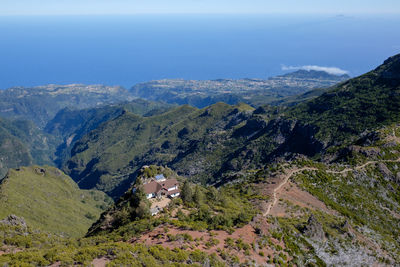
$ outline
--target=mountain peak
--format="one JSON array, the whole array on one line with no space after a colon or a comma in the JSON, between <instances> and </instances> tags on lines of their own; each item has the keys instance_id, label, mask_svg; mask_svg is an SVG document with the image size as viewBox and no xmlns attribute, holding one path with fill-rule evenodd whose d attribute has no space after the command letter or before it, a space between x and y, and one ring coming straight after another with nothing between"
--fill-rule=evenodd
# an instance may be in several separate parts
<instances>
[{"instance_id":1,"label":"mountain peak","mask_svg":"<svg viewBox=\"0 0 400 267\"><path fill-rule=\"evenodd\" d=\"M397 63L395 62L400 63L400 54L399 54L392 56L387 59L384 61L384 65L393 63L393 62L395 63Z\"/></svg>"},{"instance_id":2,"label":"mountain peak","mask_svg":"<svg viewBox=\"0 0 400 267\"><path fill-rule=\"evenodd\" d=\"M397 55L390 57L386 60L385 60L383 64L376 69L376 71L381 72L381 74L382 78L386 79L390 79L392 83L395 82L400 83L400 54L397 54Z\"/></svg>"}]
</instances>

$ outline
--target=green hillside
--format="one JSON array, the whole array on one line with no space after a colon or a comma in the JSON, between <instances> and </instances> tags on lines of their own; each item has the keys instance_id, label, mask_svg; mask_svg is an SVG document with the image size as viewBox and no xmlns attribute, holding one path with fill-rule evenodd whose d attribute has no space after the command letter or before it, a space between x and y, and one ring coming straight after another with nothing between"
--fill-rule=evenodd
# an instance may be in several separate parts
<instances>
[{"instance_id":1,"label":"green hillside","mask_svg":"<svg viewBox=\"0 0 400 267\"><path fill-rule=\"evenodd\" d=\"M102 123L119 116L126 110L136 114L147 116L162 113L172 107L170 105L137 99L129 102L125 102L113 105L102 105L96 108L82 109L74 109L66 108L59 111L52 120L47 123L46 127L42 131L34 122L27 120L31 117L20 114L24 120L13 120L0 117L0 179L7 173L8 168L15 168L32 164L45 165L43 164L60 166L64 160L69 157L70 150L75 142L91 131L95 129ZM63 88L62 92L67 89Z\"/></svg>"},{"instance_id":2,"label":"green hillside","mask_svg":"<svg viewBox=\"0 0 400 267\"><path fill-rule=\"evenodd\" d=\"M90 191L80 190L73 180L57 169L52 167L45 167L34 166L30 167L25 167L10 170L7 176L1 181L0 188L0 218L4 218L10 214L14 214L25 219L28 224L35 228L51 232L68 236L79 236L83 235L94 221L96 221L102 211L110 204L110 200L104 193L92 190Z\"/></svg>"},{"instance_id":3,"label":"green hillside","mask_svg":"<svg viewBox=\"0 0 400 267\"><path fill-rule=\"evenodd\" d=\"M219 103L200 109L185 105L160 112L156 111L143 115L134 114L125 108L114 113L112 109L86 114L81 119L77 113L66 110L58 117L60 122L50 129L65 139L77 133L78 139L71 143L71 156L62 167L81 188L102 190L117 201L103 212L99 207L107 202L104 193L81 190L70 178L54 168L28 167L10 171L9 175L0 185L0 202L5 204L0 216L4 217L10 213L25 217L29 225L54 232L76 231L79 224L83 230L70 235L81 235L77 240L42 234L22 225L10 224L13 217L0 222L0 265L22 265L47 266L52 264L89 266L97 264L147 266L397 266L400 262L400 193L400 55L389 58L375 70L326 90L318 90L289 100L285 106L263 106L255 109L245 104L231 105ZM180 197L147 199L143 191L142 181L159 173L179 180ZM150 206L163 203L164 209L154 216L150 215ZM84 229L90 229L83 238Z\"/></svg>"},{"instance_id":4,"label":"green hillside","mask_svg":"<svg viewBox=\"0 0 400 267\"><path fill-rule=\"evenodd\" d=\"M102 123L115 118L119 116L126 111L145 116L162 113L171 108L171 105L148 101L140 99L137 99L132 101L113 105L107 105L94 108L84 109L73 109L67 108L60 110L52 120L48 122L44 130L48 134L54 136L57 140L56 159L55 161L57 166L61 166L65 159L68 159L70 155L70 151L74 144L86 134L95 129Z\"/></svg>"},{"instance_id":5,"label":"green hillside","mask_svg":"<svg viewBox=\"0 0 400 267\"><path fill-rule=\"evenodd\" d=\"M378 128L385 125L400 121L400 54L386 60L383 65L368 73L354 79L352 79L326 92L316 99L300 104L289 112L290 116L300 120L305 123L314 125L319 128L317 135L321 140L335 142L343 141L348 137L352 135L358 135L364 131Z\"/></svg>"},{"instance_id":6,"label":"green hillside","mask_svg":"<svg viewBox=\"0 0 400 267\"><path fill-rule=\"evenodd\" d=\"M154 114L161 113L171 107L171 105L148 101L140 99L137 99L132 101L111 105L106 105L98 107L85 109L77 109L65 108L59 111L52 120L48 122L44 130L48 133L53 135L60 136L63 138L67 138L74 134L75 135L80 138L85 134L94 129L101 123L119 116L124 110L128 111L134 114L146 116L149 113Z\"/></svg>"},{"instance_id":7,"label":"green hillside","mask_svg":"<svg viewBox=\"0 0 400 267\"><path fill-rule=\"evenodd\" d=\"M229 133L247 117L252 112L252 108L246 105L231 106L223 103L219 103L204 109L200 110L187 106L182 106L159 115L148 117L141 117L127 112L115 119L103 124L77 142L71 153L72 157L63 168L83 188L96 188L104 191L115 197L119 197L129 187L135 176L135 172L145 164L152 164L182 166L180 172L186 174L192 173L206 175L212 171L218 171L218 164L222 166L224 159L224 154L228 153L235 145L236 140L230 138Z\"/></svg>"},{"instance_id":8,"label":"green hillside","mask_svg":"<svg viewBox=\"0 0 400 267\"><path fill-rule=\"evenodd\" d=\"M160 115L145 118L126 113L113 120L106 123L80 140L72 150L71 158L64 166L64 170L84 188L96 188L104 191L114 197L119 197L134 179L137 169L146 164L166 165L191 179L205 183L223 183L234 178L237 172L248 169L257 168L283 157L290 158L298 154L314 157L327 153L329 147L342 145L358 138L363 131L400 121L399 76L400 55L389 59L381 66L371 72L338 85L315 99L288 108L280 107L261 107L255 110L246 105L232 106L221 103L199 110L183 106Z\"/></svg>"}]
</instances>

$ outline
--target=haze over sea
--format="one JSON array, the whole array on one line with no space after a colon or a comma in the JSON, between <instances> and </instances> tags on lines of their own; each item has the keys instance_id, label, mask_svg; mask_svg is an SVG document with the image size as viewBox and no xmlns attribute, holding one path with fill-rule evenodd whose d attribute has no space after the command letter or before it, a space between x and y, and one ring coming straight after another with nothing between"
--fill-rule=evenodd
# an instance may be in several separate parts
<instances>
[{"instance_id":1,"label":"haze over sea","mask_svg":"<svg viewBox=\"0 0 400 267\"><path fill-rule=\"evenodd\" d=\"M284 73L283 66L296 66L313 65L335 67L348 71L351 76L357 76L375 67L388 57L400 52L400 16L388 15L377 16L357 15L352 16L280 15L133 15L129 16L0 16L0 89L16 86L33 86L53 83L60 84L78 83L116 85L122 85L128 88L137 83L156 79L171 78L198 79L238 78L265 78Z\"/></svg>"}]
</instances>

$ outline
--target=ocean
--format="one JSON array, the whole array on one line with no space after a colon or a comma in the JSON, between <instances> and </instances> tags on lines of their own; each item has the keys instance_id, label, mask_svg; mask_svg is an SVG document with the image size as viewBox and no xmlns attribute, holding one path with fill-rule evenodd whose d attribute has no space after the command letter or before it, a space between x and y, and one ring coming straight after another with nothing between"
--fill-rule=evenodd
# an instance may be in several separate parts
<instances>
[{"instance_id":1,"label":"ocean","mask_svg":"<svg viewBox=\"0 0 400 267\"><path fill-rule=\"evenodd\" d=\"M0 89L16 86L32 86L48 84L68 84L73 83L119 85L129 88L136 83L165 78L204 79L233 78L266 78L287 72L287 68L308 65L339 68L346 71L353 77L368 71L380 64L388 57L400 52L400 18L395 16L339 15L200 15L133 15L129 16L0 16Z\"/></svg>"}]
</instances>

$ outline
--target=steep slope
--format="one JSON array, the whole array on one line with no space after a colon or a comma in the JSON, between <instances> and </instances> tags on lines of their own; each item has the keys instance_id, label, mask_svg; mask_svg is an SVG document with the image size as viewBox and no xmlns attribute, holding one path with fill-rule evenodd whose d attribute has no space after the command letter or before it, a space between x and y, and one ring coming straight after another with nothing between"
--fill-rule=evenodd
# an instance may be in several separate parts
<instances>
[{"instance_id":1,"label":"steep slope","mask_svg":"<svg viewBox=\"0 0 400 267\"><path fill-rule=\"evenodd\" d=\"M170 105L147 101L140 99L113 105L107 105L99 107L87 109L74 110L67 108L61 110L56 115L45 127L44 131L53 136L57 139L59 144L57 148L56 155L57 156L56 163L60 167L70 155L70 149L74 146L75 142L91 131L97 128L102 123L115 118L119 116L126 111L131 112L135 114L142 115L163 113L171 107Z\"/></svg>"},{"instance_id":2,"label":"steep slope","mask_svg":"<svg viewBox=\"0 0 400 267\"><path fill-rule=\"evenodd\" d=\"M44 133L35 126L32 122L15 120L12 121L0 118L0 178L3 178L9 168L15 168L21 166L27 166L33 163L42 164L51 164L53 157L52 158L55 145L55 139Z\"/></svg>"},{"instance_id":3,"label":"steep slope","mask_svg":"<svg viewBox=\"0 0 400 267\"><path fill-rule=\"evenodd\" d=\"M332 86L350 78L348 75L338 76L319 71L310 71L301 70L280 76L273 77L267 80L255 79L247 79L233 80L225 79L200 81L192 80L161 80L138 84L132 87L130 91L135 96L151 100L160 101L177 104L188 104L199 108L203 108L218 102L223 102L234 105L242 102L256 106L275 102L285 97L303 93L312 89Z\"/></svg>"},{"instance_id":4,"label":"steep slope","mask_svg":"<svg viewBox=\"0 0 400 267\"><path fill-rule=\"evenodd\" d=\"M343 145L357 139L363 131L399 120L400 113L398 92L399 86L399 69L400 55L389 59L374 71L350 80L335 87L315 99L290 108L279 108L263 107L253 111L244 105L236 107L220 103L201 110L190 110L186 107L179 108L165 114L144 119L127 113L84 137L74 148L72 158L65 166L65 170L84 188L97 187L115 197L123 193L134 179L136 169L145 164L167 165L182 174L205 183L223 183L235 177L236 173L246 169L256 168L283 157L289 158L299 154L311 156L326 154L328 147Z\"/></svg>"},{"instance_id":5,"label":"steep slope","mask_svg":"<svg viewBox=\"0 0 400 267\"><path fill-rule=\"evenodd\" d=\"M21 252L0 255L0 263L44 265L57 264L72 265L77 264L88 265L96 263L125 266L128 261L134 265L156 266L160 265L251 266L275 265L280 266L396 266L400 264L399 224L400 220L400 136L399 99L400 55L389 59L374 71L334 87L317 98L290 108L263 106L255 110L245 105L232 106L220 103L200 110L185 106L155 116L143 117L126 112L100 126L79 140L72 149L72 157L65 167L82 186L101 188L116 198L124 189L126 194L92 226L88 236L74 243L62 241L52 248L43 241L35 242L33 249L15 245ZM148 214L148 205L140 188L140 179L135 185L136 191L129 185L135 178L141 166L152 162L165 165L189 178L182 184L180 197L171 201L164 211L153 217ZM22 232L2 242L7 245L23 236ZM203 181L207 186L190 183L197 180ZM159 167L158 172L166 168Z\"/></svg>"},{"instance_id":6,"label":"steep slope","mask_svg":"<svg viewBox=\"0 0 400 267\"><path fill-rule=\"evenodd\" d=\"M27 147L16 137L12 135L5 129L2 126L0 129L0 140L1 155L0 160L1 158L0 165L0 177L4 177L7 172L8 168L14 168L20 166L26 166L31 164L32 160L31 156Z\"/></svg>"},{"instance_id":7,"label":"steep slope","mask_svg":"<svg viewBox=\"0 0 400 267\"><path fill-rule=\"evenodd\" d=\"M223 185L217 189L212 186L208 186L203 196L194 197L196 190L185 183L181 190L181 199L174 200L161 215L155 217L137 217L135 212L138 205L132 205L135 195L131 189L91 227L90 235L109 236L136 244L145 244L150 248L156 244L168 248L181 248L183 243L190 249L196 248L210 255L215 252L227 265L232 264L235 258L240 262L245 264L286 263L290 262L302 266L308 262L320 266L332 265L349 266L373 265L386 266L395 265L400 262L398 241L400 217L400 201L398 194L400 187L399 173L400 157L400 130L398 126L387 126L369 134L370 138L357 140L347 149L351 152L343 162L331 164L311 161L303 157L277 164L270 164L260 169L242 171L233 183ZM224 214L221 219L219 212L223 211L229 201L227 194L237 201L235 205L246 205L241 207L228 206L230 211L241 211L249 217L240 223L238 219L228 219L235 214ZM214 209L213 216L208 216L207 211ZM193 197L197 200L193 203L187 202Z\"/></svg>"},{"instance_id":8,"label":"steep slope","mask_svg":"<svg viewBox=\"0 0 400 267\"><path fill-rule=\"evenodd\" d=\"M319 138L325 141L335 142L342 141L347 137L351 135L357 135L368 129L378 128L383 125L387 125L393 122L398 122L400 118L400 55L396 55L386 60L383 65L368 73L357 78L352 79L329 91L314 100L299 105L289 112L291 116L306 123L315 125L320 129L318 135Z\"/></svg>"},{"instance_id":9,"label":"steep slope","mask_svg":"<svg viewBox=\"0 0 400 267\"><path fill-rule=\"evenodd\" d=\"M268 162L282 156L289 158L295 154L302 154L308 156L325 156L325 160L331 160L333 152L359 138L366 132L400 121L400 66L400 54L385 60L383 65L366 74L343 83L327 91L315 99L302 103L290 108L279 108L273 109L266 107L257 109L248 121L246 126L236 133L249 136L256 131L257 135L248 142L242 148L231 155L232 160L239 160L241 166L249 165L256 160L260 162ZM240 153L246 156L239 158ZM252 155L248 155L251 150Z\"/></svg>"},{"instance_id":10,"label":"steep slope","mask_svg":"<svg viewBox=\"0 0 400 267\"><path fill-rule=\"evenodd\" d=\"M46 123L54 117L58 111L66 107L78 109L93 107L100 105L115 103L132 100L133 98L128 91L120 87L110 87L99 85L50 85L41 87L28 88L18 87L0 91L0 116L12 119L21 119L33 121L36 125L43 129Z\"/></svg>"},{"instance_id":11,"label":"steep slope","mask_svg":"<svg viewBox=\"0 0 400 267\"><path fill-rule=\"evenodd\" d=\"M67 176L57 169L52 167L45 167L33 166L31 167L24 167L17 169L11 169L5 178L0 182L0 218L4 218L10 214L14 214L24 218L29 225L39 229L54 233L70 236L79 236L86 232L89 227L98 217L103 210L107 208L111 200L103 193L95 190L90 191L80 190L70 177Z\"/></svg>"},{"instance_id":12,"label":"steep slope","mask_svg":"<svg viewBox=\"0 0 400 267\"><path fill-rule=\"evenodd\" d=\"M203 170L212 167L214 161L222 162L220 157L224 152L220 144L216 142L219 134L225 136L224 129L228 124L230 129L244 120L251 110L248 106L234 107L220 103L203 110L199 110L186 106L179 107L163 114L146 118L126 113L115 119L102 125L79 141L72 150L72 156L64 168L78 183L82 188L91 188L95 187L117 197L123 193L134 179L135 173L142 165L155 163L166 164L183 164L183 158L187 163L185 172L199 173ZM199 153L197 161L189 165L195 151L211 151L211 155L204 156ZM232 145L231 141L224 145Z\"/></svg>"},{"instance_id":13,"label":"steep slope","mask_svg":"<svg viewBox=\"0 0 400 267\"><path fill-rule=\"evenodd\" d=\"M99 107L84 109L72 109L68 107L60 110L52 120L48 122L44 130L50 134L66 138L75 133L81 137L86 133L94 129L103 122L116 117L121 114L125 110L135 114L145 116L150 113L155 114L159 112L165 111L171 107L170 105L147 101L141 99L137 99L132 101L111 105L104 105Z\"/></svg>"}]
</instances>

